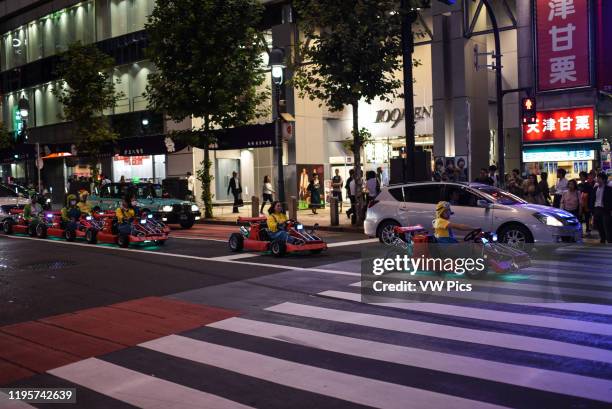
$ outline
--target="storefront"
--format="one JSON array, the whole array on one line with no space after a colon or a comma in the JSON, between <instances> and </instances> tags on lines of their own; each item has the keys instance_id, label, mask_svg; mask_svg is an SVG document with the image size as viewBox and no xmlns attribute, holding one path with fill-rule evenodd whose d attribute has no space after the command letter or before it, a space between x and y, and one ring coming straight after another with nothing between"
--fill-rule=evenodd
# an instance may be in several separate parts
<instances>
[{"instance_id":1,"label":"storefront","mask_svg":"<svg viewBox=\"0 0 612 409\"><path fill-rule=\"evenodd\" d=\"M537 174L547 172L550 176L548 180L552 184L556 182L556 173L558 169L565 169L567 179L578 178L581 171L587 172L598 167L601 147L601 140L596 139L595 112L594 107L583 107L543 111L537 111L537 123L525 125L523 131L523 144L522 157L526 172Z\"/></svg>"}]
</instances>

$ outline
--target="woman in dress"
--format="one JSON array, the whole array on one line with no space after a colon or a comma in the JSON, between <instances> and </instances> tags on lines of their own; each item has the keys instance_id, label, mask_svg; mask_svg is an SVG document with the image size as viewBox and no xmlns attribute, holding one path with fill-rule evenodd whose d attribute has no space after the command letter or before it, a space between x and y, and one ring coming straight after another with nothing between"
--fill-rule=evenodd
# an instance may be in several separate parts
<instances>
[{"instance_id":1,"label":"woman in dress","mask_svg":"<svg viewBox=\"0 0 612 409\"><path fill-rule=\"evenodd\" d=\"M318 173L314 173L312 178L308 186L308 190L310 194L310 208L313 214L317 214L317 209L321 207L320 184Z\"/></svg>"}]
</instances>

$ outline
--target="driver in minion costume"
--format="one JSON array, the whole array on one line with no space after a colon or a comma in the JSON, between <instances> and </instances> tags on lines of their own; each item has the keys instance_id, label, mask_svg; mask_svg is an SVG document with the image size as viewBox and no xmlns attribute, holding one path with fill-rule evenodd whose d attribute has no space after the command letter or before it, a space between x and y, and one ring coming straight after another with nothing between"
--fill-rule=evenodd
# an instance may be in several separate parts
<instances>
[{"instance_id":1,"label":"driver in minion costume","mask_svg":"<svg viewBox=\"0 0 612 409\"><path fill-rule=\"evenodd\" d=\"M471 231L477 229L475 228L464 224L454 223L450 221L450 216L453 214L450 203L445 201L439 201L436 206L436 217L433 222L434 234L438 243L458 243L453 234L453 230Z\"/></svg>"},{"instance_id":2,"label":"driver in minion costume","mask_svg":"<svg viewBox=\"0 0 612 409\"><path fill-rule=\"evenodd\" d=\"M67 230L75 231L78 228L77 221L81 216L81 211L77 205L77 198L74 194L70 194L67 198L67 203L65 207L61 211L61 215L62 223L63 227Z\"/></svg>"},{"instance_id":3,"label":"driver in minion costume","mask_svg":"<svg viewBox=\"0 0 612 409\"><path fill-rule=\"evenodd\" d=\"M92 213L90 204L88 201L89 192L83 190L80 194L79 199L80 199L78 203L77 202L77 206L81 212L82 213L86 215L91 215Z\"/></svg>"}]
</instances>

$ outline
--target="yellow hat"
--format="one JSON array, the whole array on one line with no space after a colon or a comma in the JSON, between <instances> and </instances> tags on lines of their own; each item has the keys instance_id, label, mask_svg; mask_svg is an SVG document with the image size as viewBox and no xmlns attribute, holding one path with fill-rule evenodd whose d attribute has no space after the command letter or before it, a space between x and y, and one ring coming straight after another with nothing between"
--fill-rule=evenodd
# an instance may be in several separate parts
<instances>
[{"instance_id":1,"label":"yellow hat","mask_svg":"<svg viewBox=\"0 0 612 409\"><path fill-rule=\"evenodd\" d=\"M437 203L436 208L436 215L437 217L441 217L441 216L446 210L450 211L451 207L450 208L450 203L445 201L441 201ZM450 212L451 214L453 213L451 212Z\"/></svg>"}]
</instances>

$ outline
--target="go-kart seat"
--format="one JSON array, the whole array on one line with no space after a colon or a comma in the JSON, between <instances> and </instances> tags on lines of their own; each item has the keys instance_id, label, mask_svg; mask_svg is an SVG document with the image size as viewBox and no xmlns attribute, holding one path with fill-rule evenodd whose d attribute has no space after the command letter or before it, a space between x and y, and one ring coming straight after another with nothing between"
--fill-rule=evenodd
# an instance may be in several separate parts
<instances>
[{"instance_id":1,"label":"go-kart seat","mask_svg":"<svg viewBox=\"0 0 612 409\"><path fill-rule=\"evenodd\" d=\"M118 225L118 221L117 217L113 217L112 219L111 228L111 232L113 235L117 235L119 234Z\"/></svg>"},{"instance_id":2,"label":"go-kart seat","mask_svg":"<svg viewBox=\"0 0 612 409\"><path fill-rule=\"evenodd\" d=\"M270 232L268 228L266 227L261 227L259 231L259 239L262 241L271 241Z\"/></svg>"}]
</instances>

